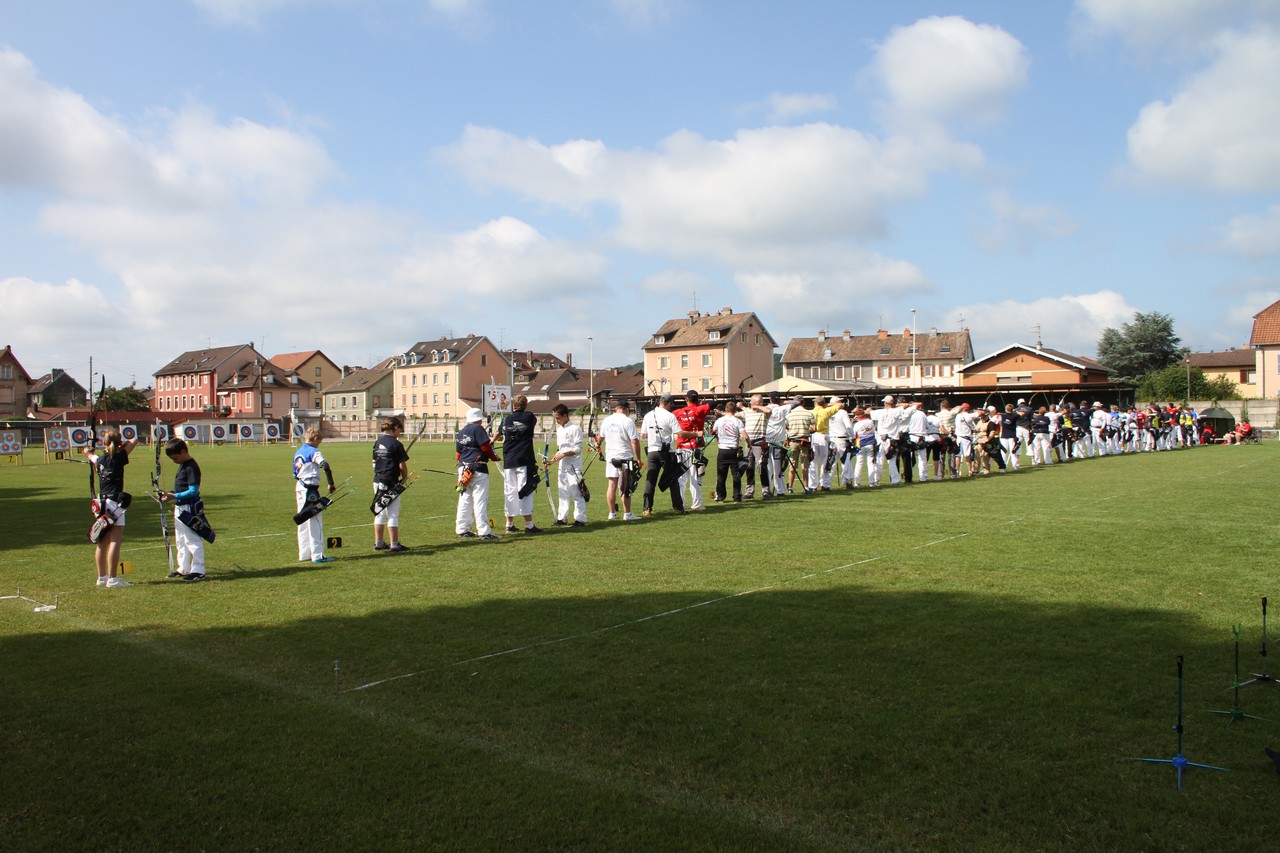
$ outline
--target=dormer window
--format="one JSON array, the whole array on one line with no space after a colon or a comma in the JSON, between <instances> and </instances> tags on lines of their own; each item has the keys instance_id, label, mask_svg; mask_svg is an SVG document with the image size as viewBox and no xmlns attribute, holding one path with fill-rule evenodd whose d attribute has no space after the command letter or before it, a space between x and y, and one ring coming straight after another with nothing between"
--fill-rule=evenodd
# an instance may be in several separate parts
<instances>
[{"instance_id":1,"label":"dormer window","mask_svg":"<svg viewBox=\"0 0 1280 853\"><path fill-rule=\"evenodd\" d=\"M713 330L709 332L709 340L714 341L720 340L721 334L719 330Z\"/></svg>"},{"instance_id":2,"label":"dormer window","mask_svg":"<svg viewBox=\"0 0 1280 853\"><path fill-rule=\"evenodd\" d=\"M655 338L655 344L665 344L666 340L665 335L656 335Z\"/></svg>"},{"instance_id":3,"label":"dormer window","mask_svg":"<svg viewBox=\"0 0 1280 853\"><path fill-rule=\"evenodd\" d=\"M950 353L951 349L949 345L944 345L940 347L940 353L945 354Z\"/></svg>"},{"instance_id":4,"label":"dormer window","mask_svg":"<svg viewBox=\"0 0 1280 853\"><path fill-rule=\"evenodd\" d=\"M880 351L881 356L882 355L888 355L890 352L890 348L886 347L882 347Z\"/></svg>"},{"instance_id":5,"label":"dormer window","mask_svg":"<svg viewBox=\"0 0 1280 853\"><path fill-rule=\"evenodd\" d=\"M440 359L439 356L439 352L433 349L432 354L432 363L438 363Z\"/></svg>"},{"instance_id":6,"label":"dormer window","mask_svg":"<svg viewBox=\"0 0 1280 853\"><path fill-rule=\"evenodd\" d=\"M447 363L449 359L449 352L444 350L443 355L441 360Z\"/></svg>"}]
</instances>

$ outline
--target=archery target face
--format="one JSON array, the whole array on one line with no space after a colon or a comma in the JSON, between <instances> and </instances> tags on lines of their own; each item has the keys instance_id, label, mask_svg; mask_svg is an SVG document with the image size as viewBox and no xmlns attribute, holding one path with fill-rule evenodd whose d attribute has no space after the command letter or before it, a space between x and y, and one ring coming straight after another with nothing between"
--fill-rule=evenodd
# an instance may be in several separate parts
<instances>
[{"instance_id":1,"label":"archery target face","mask_svg":"<svg viewBox=\"0 0 1280 853\"><path fill-rule=\"evenodd\" d=\"M70 431L70 440L73 445L77 447L83 447L89 444L91 432L87 427L73 427Z\"/></svg>"},{"instance_id":2,"label":"archery target face","mask_svg":"<svg viewBox=\"0 0 1280 853\"><path fill-rule=\"evenodd\" d=\"M198 437L198 430L196 426L192 425L183 425L179 430L182 438L187 441L195 441Z\"/></svg>"},{"instance_id":3,"label":"archery target face","mask_svg":"<svg viewBox=\"0 0 1280 853\"><path fill-rule=\"evenodd\" d=\"M211 430L211 434L214 441L225 441L227 437L227 427L221 423L212 425Z\"/></svg>"},{"instance_id":4,"label":"archery target face","mask_svg":"<svg viewBox=\"0 0 1280 853\"><path fill-rule=\"evenodd\" d=\"M266 436L270 439L278 439L280 436L280 430L277 424L268 424L266 427Z\"/></svg>"},{"instance_id":5,"label":"archery target face","mask_svg":"<svg viewBox=\"0 0 1280 853\"><path fill-rule=\"evenodd\" d=\"M122 439L126 441L138 439L138 431L136 426L132 425L125 425L120 429Z\"/></svg>"},{"instance_id":6,"label":"archery target face","mask_svg":"<svg viewBox=\"0 0 1280 853\"><path fill-rule=\"evenodd\" d=\"M4 432L0 434L0 455L17 455L23 453L23 447L20 439L16 432Z\"/></svg>"},{"instance_id":7,"label":"archery target face","mask_svg":"<svg viewBox=\"0 0 1280 853\"><path fill-rule=\"evenodd\" d=\"M45 429L45 442L47 450L51 452L64 452L69 450L71 445L67 430L61 428Z\"/></svg>"},{"instance_id":8,"label":"archery target face","mask_svg":"<svg viewBox=\"0 0 1280 853\"><path fill-rule=\"evenodd\" d=\"M151 427L152 438L153 442L167 442L169 438L169 429L167 425L157 424Z\"/></svg>"}]
</instances>

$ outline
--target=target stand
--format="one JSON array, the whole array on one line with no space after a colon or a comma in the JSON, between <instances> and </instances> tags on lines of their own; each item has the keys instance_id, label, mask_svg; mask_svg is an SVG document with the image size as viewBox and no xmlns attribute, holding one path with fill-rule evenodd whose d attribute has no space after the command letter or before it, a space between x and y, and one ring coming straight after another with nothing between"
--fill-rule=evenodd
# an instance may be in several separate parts
<instances>
[{"instance_id":1,"label":"target stand","mask_svg":"<svg viewBox=\"0 0 1280 853\"><path fill-rule=\"evenodd\" d=\"M1239 672L1240 637L1242 629L1242 625L1238 623L1232 626L1235 639L1235 678L1232 688L1234 692L1233 706L1230 710L1224 711L1211 710L1209 713L1228 716L1228 725L1247 719L1263 720L1263 718L1245 714L1240 707L1239 695L1242 684L1240 681Z\"/></svg>"},{"instance_id":2,"label":"target stand","mask_svg":"<svg viewBox=\"0 0 1280 853\"><path fill-rule=\"evenodd\" d=\"M1266 683L1277 684L1277 678L1269 674L1267 665L1268 647L1267 608L1268 601L1266 596L1262 596L1262 642L1260 653L1263 659L1262 673L1253 673L1253 678L1244 682L1239 686L1246 686L1257 683L1262 684Z\"/></svg>"},{"instance_id":3,"label":"target stand","mask_svg":"<svg viewBox=\"0 0 1280 853\"><path fill-rule=\"evenodd\" d=\"M1178 680L1177 703L1177 721L1173 728L1177 735L1177 753L1170 759L1144 758L1131 758L1131 760L1149 763L1160 763L1172 765L1176 772L1176 783L1178 791L1182 790L1183 773L1185 769L1193 767L1223 772L1227 772L1228 768L1192 762L1183 755L1183 655L1176 655Z\"/></svg>"}]
</instances>

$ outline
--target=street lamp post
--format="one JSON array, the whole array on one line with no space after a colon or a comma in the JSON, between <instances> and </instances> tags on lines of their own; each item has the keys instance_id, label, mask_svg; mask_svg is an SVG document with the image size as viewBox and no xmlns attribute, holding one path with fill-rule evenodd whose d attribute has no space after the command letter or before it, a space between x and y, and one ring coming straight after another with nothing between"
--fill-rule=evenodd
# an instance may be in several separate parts
<instances>
[{"instance_id":1,"label":"street lamp post","mask_svg":"<svg viewBox=\"0 0 1280 853\"><path fill-rule=\"evenodd\" d=\"M920 387L920 383L917 370L917 355L916 332L916 308L911 308L912 320L912 329L911 344L912 366L911 370L912 380L913 387Z\"/></svg>"},{"instance_id":2,"label":"street lamp post","mask_svg":"<svg viewBox=\"0 0 1280 853\"><path fill-rule=\"evenodd\" d=\"M588 402L589 414L594 412L594 373L593 350L593 337L588 335L589 353L589 395Z\"/></svg>"}]
</instances>

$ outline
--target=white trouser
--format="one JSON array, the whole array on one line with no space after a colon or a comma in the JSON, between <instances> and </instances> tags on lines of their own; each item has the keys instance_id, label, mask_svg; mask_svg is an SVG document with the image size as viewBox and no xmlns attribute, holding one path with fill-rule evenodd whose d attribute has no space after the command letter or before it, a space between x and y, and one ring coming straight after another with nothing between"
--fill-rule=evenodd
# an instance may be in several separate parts
<instances>
[{"instance_id":1,"label":"white trouser","mask_svg":"<svg viewBox=\"0 0 1280 853\"><path fill-rule=\"evenodd\" d=\"M769 459L769 470L773 494L786 495L785 472L787 464L785 447L780 446L782 441L776 442L771 441L768 447Z\"/></svg>"},{"instance_id":2,"label":"white trouser","mask_svg":"<svg viewBox=\"0 0 1280 853\"><path fill-rule=\"evenodd\" d=\"M702 497L702 479L698 474L697 467L694 461L694 449L678 449L676 453L678 462L684 467L684 473L680 476L678 487L683 495L687 491L689 495L689 500L686 504L686 509L698 509L703 506Z\"/></svg>"},{"instance_id":3,"label":"white trouser","mask_svg":"<svg viewBox=\"0 0 1280 853\"><path fill-rule=\"evenodd\" d=\"M1050 433L1035 433L1032 439L1033 450L1032 455L1033 464L1052 464L1051 452L1052 440Z\"/></svg>"},{"instance_id":4,"label":"white trouser","mask_svg":"<svg viewBox=\"0 0 1280 853\"><path fill-rule=\"evenodd\" d=\"M1022 443L1024 455L1034 458L1034 452L1032 448L1032 436L1029 428L1021 426L1015 426L1016 439ZM1015 457L1013 466L1016 470L1019 466Z\"/></svg>"},{"instance_id":5,"label":"white trouser","mask_svg":"<svg viewBox=\"0 0 1280 853\"><path fill-rule=\"evenodd\" d=\"M1100 456L1108 455L1107 442L1103 435L1103 430L1099 428L1091 428L1092 441L1095 455Z\"/></svg>"},{"instance_id":6,"label":"white trouser","mask_svg":"<svg viewBox=\"0 0 1280 853\"><path fill-rule=\"evenodd\" d=\"M375 516L374 524L399 529L400 497L396 496L390 504ZM375 481L374 486L375 499L383 492L390 488L383 484Z\"/></svg>"},{"instance_id":7,"label":"white trouser","mask_svg":"<svg viewBox=\"0 0 1280 853\"><path fill-rule=\"evenodd\" d=\"M204 540L187 526L179 520L180 510L175 506L174 513L174 540L176 555L176 570L181 574L205 574Z\"/></svg>"},{"instance_id":8,"label":"white trouser","mask_svg":"<svg viewBox=\"0 0 1280 853\"><path fill-rule=\"evenodd\" d=\"M928 454L927 450L928 446L923 435L918 437L913 436L912 441L913 441L916 466L917 482L923 483L928 481Z\"/></svg>"},{"instance_id":9,"label":"white trouser","mask_svg":"<svg viewBox=\"0 0 1280 853\"><path fill-rule=\"evenodd\" d=\"M476 472L472 475L471 480L459 495L455 526L455 533L460 534L468 532L474 523L475 533L482 536L491 532L487 512L487 505L489 489L489 474ZM465 468L459 466L458 472L460 477Z\"/></svg>"},{"instance_id":10,"label":"white trouser","mask_svg":"<svg viewBox=\"0 0 1280 853\"><path fill-rule=\"evenodd\" d=\"M852 479L853 467L853 458L846 458L846 452L849 446L849 438L832 438L829 442L830 446L828 452L835 455L836 463L840 465L839 482L844 483L850 483ZM828 472L825 477L826 483L829 487L832 473ZM837 465L832 464L833 471Z\"/></svg>"},{"instance_id":11,"label":"white trouser","mask_svg":"<svg viewBox=\"0 0 1280 853\"><path fill-rule=\"evenodd\" d=\"M897 468L896 459L890 460L887 455L892 443L888 436L882 436L878 438L878 448L875 465L877 470L876 481L878 482L879 470L883 468L886 462L889 463L888 467L891 485L900 483L900 474Z\"/></svg>"},{"instance_id":12,"label":"white trouser","mask_svg":"<svg viewBox=\"0 0 1280 853\"><path fill-rule=\"evenodd\" d=\"M869 486L879 486L880 470L878 446L875 442L859 447L852 460L853 464L852 482L855 487L859 487L861 480L861 471L865 467L867 471Z\"/></svg>"},{"instance_id":13,"label":"white trouser","mask_svg":"<svg viewBox=\"0 0 1280 853\"><path fill-rule=\"evenodd\" d=\"M504 485L504 505L505 515L511 518L527 516L532 516L535 489L523 498L519 497L519 491L527 485L529 468L522 466L517 468L503 469L502 474Z\"/></svg>"},{"instance_id":14,"label":"white trouser","mask_svg":"<svg viewBox=\"0 0 1280 853\"><path fill-rule=\"evenodd\" d=\"M812 433L811 438L811 450L813 455L809 469L808 485L812 491L824 487L830 488L830 473L827 469L826 464L828 460L830 448L827 435L822 433Z\"/></svg>"},{"instance_id":15,"label":"white trouser","mask_svg":"<svg viewBox=\"0 0 1280 853\"><path fill-rule=\"evenodd\" d=\"M586 522L586 502L582 496L578 483L581 478L581 468L576 462L576 457L565 457L559 462L557 478L559 502L559 520L568 521L571 502L575 521Z\"/></svg>"},{"instance_id":16,"label":"white trouser","mask_svg":"<svg viewBox=\"0 0 1280 853\"><path fill-rule=\"evenodd\" d=\"M1020 469L1020 461L1016 450L1018 438L1001 438L1000 443L1011 463L1011 467L1015 470Z\"/></svg>"},{"instance_id":17,"label":"white trouser","mask_svg":"<svg viewBox=\"0 0 1280 853\"><path fill-rule=\"evenodd\" d=\"M318 513L297 527L298 555L298 560L316 560L324 557L324 540L321 513ZM297 508L299 512L305 507L307 488L301 481L297 481L295 488Z\"/></svg>"}]
</instances>

